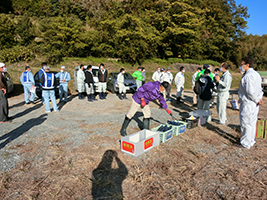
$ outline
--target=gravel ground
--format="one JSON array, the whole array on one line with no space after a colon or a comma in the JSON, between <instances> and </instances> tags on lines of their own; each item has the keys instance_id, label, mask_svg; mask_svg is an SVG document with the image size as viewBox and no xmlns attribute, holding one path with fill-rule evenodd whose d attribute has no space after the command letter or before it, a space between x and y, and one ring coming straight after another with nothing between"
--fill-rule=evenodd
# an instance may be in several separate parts
<instances>
[{"instance_id":1,"label":"gravel ground","mask_svg":"<svg viewBox=\"0 0 267 200\"><path fill-rule=\"evenodd\" d=\"M70 148L76 147L82 144L92 136L92 132L98 135L106 135L108 131L121 125L125 115L130 107L132 94L127 94L128 98L129 99L121 101L115 94L109 94L106 100L100 100L92 102L89 102L85 99L79 100L77 96L69 96L69 102L66 104L58 104L60 112L45 113L44 104L43 106L39 99L36 104L25 105L23 99L23 95L15 97L9 99L10 114L14 119L11 123L5 124L1 124L0 145L0 171L6 171L16 166L16 163L23 160L23 155L20 155L14 147L21 145L27 145L33 143L39 143L41 138L44 151L40 153L40 157L45 156L45 150L53 141L53 136L60 134L66 135L63 141L65 143L69 143ZM169 119L169 115L155 103L150 103L152 115L151 127L155 127L161 123L166 123L166 119ZM143 118L141 110L135 115L133 122L130 123L129 127L135 128L141 125ZM119 128L117 132L108 133L113 136L118 135L119 140ZM179 113L175 113L175 117L179 117Z\"/></svg>"}]
</instances>

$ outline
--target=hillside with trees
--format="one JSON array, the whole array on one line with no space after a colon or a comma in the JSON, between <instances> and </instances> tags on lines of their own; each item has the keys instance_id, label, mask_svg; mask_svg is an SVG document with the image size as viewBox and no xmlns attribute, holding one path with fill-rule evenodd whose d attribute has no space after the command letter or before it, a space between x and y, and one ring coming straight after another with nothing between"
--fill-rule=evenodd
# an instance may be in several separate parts
<instances>
[{"instance_id":1,"label":"hillside with trees","mask_svg":"<svg viewBox=\"0 0 267 200\"><path fill-rule=\"evenodd\" d=\"M100 57L119 58L123 62L142 64L145 60L155 58L166 59L178 59L213 60L218 62L229 61L235 69L238 65L242 56L251 55L256 59L259 69L267 69L266 62L266 36L259 37L245 34L247 24L246 20L249 16L247 7L236 5L235 0L109 0L19 0L4 0L0 7L0 43L2 47L0 58L3 62L17 62L21 60L28 61L40 56L45 57L49 63L58 63L66 57Z\"/></svg>"}]
</instances>

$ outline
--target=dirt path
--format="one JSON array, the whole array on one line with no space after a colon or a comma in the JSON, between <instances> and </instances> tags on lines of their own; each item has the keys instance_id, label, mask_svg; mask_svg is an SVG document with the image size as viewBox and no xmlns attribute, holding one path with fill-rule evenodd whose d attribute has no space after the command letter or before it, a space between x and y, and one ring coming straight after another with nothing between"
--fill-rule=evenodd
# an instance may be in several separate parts
<instances>
[{"instance_id":1,"label":"dirt path","mask_svg":"<svg viewBox=\"0 0 267 200\"><path fill-rule=\"evenodd\" d=\"M90 103L85 100L80 100L75 96L69 97L69 102L64 106L59 104L60 112L45 114L44 106L39 103L27 106L23 105L23 97L19 96L9 99L10 109L10 115L15 118L11 124L1 124L0 142L1 167L0 199L102 199L121 199L123 195L125 199L249 199L267 199L266 193L267 183L267 159L266 155L267 145L267 139L257 139L256 146L249 150L237 147L233 145L240 137L238 130L239 119L237 110L227 109L229 123L224 126L216 124L217 114L215 108L212 109L214 121L202 126L192 129L188 129L182 134L136 158L128 156L120 151L119 137L119 130L123 119L128 110L131 103L131 94L128 94L129 100L120 101L116 95L110 94L107 101L98 101ZM178 105L173 101L167 105L178 118L195 109L191 103L192 92L185 91L185 104ZM160 109L157 104L151 103L152 118L150 128L154 127L170 119L165 110ZM129 134L138 131L143 119L142 113L138 111L127 130ZM266 118L267 104L261 107L259 116ZM265 96L263 101L267 103L267 99ZM113 159L117 154L119 159Z\"/></svg>"}]
</instances>

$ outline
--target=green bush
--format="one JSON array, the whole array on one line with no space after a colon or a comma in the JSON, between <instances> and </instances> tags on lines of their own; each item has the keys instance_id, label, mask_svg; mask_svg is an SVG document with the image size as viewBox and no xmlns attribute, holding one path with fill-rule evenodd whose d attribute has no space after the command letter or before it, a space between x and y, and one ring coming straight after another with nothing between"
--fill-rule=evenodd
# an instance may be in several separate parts
<instances>
[{"instance_id":1,"label":"green bush","mask_svg":"<svg viewBox=\"0 0 267 200\"><path fill-rule=\"evenodd\" d=\"M184 62L182 58L168 58L168 61L170 64L175 63L183 63Z\"/></svg>"},{"instance_id":2,"label":"green bush","mask_svg":"<svg viewBox=\"0 0 267 200\"><path fill-rule=\"evenodd\" d=\"M200 60L200 65L203 65L207 63L208 64L214 66L218 66L219 68L220 64L220 63L216 61L210 60L202 60L201 62Z\"/></svg>"},{"instance_id":3,"label":"green bush","mask_svg":"<svg viewBox=\"0 0 267 200\"><path fill-rule=\"evenodd\" d=\"M25 47L21 46L14 46L13 48L5 49L0 52L0 59L4 62L9 62L13 63L21 61L30 61L35 58L35 54L29 49Z\"/></svg>"}]
</instances>

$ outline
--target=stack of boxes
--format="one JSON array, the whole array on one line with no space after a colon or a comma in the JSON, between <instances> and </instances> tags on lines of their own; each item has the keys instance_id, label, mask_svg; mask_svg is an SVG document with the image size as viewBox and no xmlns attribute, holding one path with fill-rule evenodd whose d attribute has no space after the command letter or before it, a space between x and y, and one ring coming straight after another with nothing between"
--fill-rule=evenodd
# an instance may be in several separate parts
<instances>
[{"instance_id":1,"label":"stack of boxes","mask_svg":"<svg viewBox=\"0 0 267 200\"><path fill-rule=\"evenodd\" d=\"M187 123L186 122L178 121L175 120L175 122L180 124L179 126L171 125L167 123L166 125L161 125L157 127L152 129L151 131L146 129L121 138L121 151L128 154L132 155L136 157L158 145L161 143L164 143L171 139L174 135L178 135L184 132L185 132ZM162 126L166 126L166 131L161 132L157 130Z\"/></svg>"},{"instance_id":2,"label":"stack of boxes","mask_svg":"<svg viewBox=\"0 0 267 200\"><path fill-rule=\"evenodd\" d=\"M121 151L134 156L138 156L147 151L160 144L160 142L163 143L167 142L169 140L175 135L177 136L182 133L185 132L186 128L190 128L190 123L187 123L182 121L178 121L174 120L176 121L168 121L169 123L165 125L161 125L152 129L151 131L149 130L143 130L133 134L126 136L121 139ZM267 138L267 119L258 119L256 129L256 138ZM167 127L166 131L161 132L157 130L162 126L166 126ZM206 120L208 121L210 120L211 114L210 113L206 116ZM174 122L179 124L179 126L174 125L170 123L170 122ZM199 121L199 117L196 118L196 123ZM172 127L173 128L168 129L171 125Z\"/></svg>"}]
</instances>

